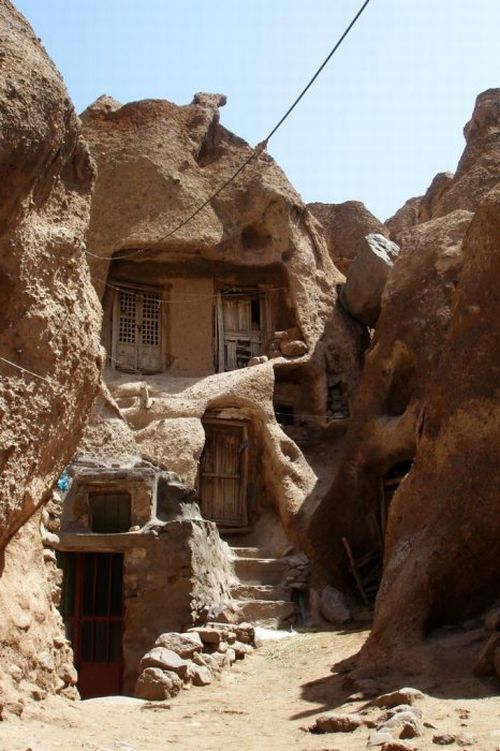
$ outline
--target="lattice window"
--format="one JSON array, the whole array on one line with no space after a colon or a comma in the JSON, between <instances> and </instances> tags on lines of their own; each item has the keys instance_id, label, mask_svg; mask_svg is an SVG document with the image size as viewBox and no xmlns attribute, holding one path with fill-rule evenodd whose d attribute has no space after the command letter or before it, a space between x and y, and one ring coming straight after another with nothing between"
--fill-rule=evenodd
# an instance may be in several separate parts
<instances>
[{"instance_id":1,"label":"lattice window","mask_svg":"<svg viewBox=\"0 0 500 751\"><path fill-rule=\"evenodd\" d=\"M119 326L118 339L120 343L133 344L136 342L136 297L132 292L125 290L120 290L119 295Z\"/></svg>"},{"instance_id":2,"label":"lattice window","mask_svg":"<svg viewBox=\"0 0 500 751\"><path fill-rule=\"evenodd\" d=\"M159 336L159 325L160 301L157 295L150 293L144 293L143 296L142 334L142 344L147 345L158 346L160 341Z\"/></svg>"}]
</instances>

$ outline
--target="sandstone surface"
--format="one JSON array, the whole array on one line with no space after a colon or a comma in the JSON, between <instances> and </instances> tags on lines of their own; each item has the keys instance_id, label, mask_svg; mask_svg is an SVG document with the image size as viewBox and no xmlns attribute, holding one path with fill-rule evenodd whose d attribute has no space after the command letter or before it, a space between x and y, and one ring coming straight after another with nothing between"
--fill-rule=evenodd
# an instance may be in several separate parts
<instances>
[{"instance_id":1,"label":"sandstone surface","mask_svg":"<svg viewBox=\"0 0 500 751\"><path fill-rule=\"evenodd\" d=\"M392 239L398 242L402 234L413 226L459 209L474 212L481 201L498 182L498 164L500 160L499 132L500 124L500 105L498 89L489 89L478 95L471 119L464 127L464 134L467 144L455 173L445 172L436 175L424 196L409 199L386 223Z\"/></svg>"},{"instance_id":2,"label":"sandstone surface","mask_svg":"<svg viewBox=\"0 0 500 751\"><path fill-rule=\"evenodd\" d=\"M450 326L443 343L443 351L419 426L414 467L394 499L387 532L384 577L376 608L374 628L366 649L367 659L387 651L389 642L394 656L394 638L403 643L418 639L437 626L458 621L476 613L496 600L500 591L496 570L500 559L499 506L500 418L498 391L500 371L500 347L498 321L500 306L498 296L492 292L500 278L500 185L483 200L466 235L463 246L464 264L451 314ZM394 612L395 603L404 591L413 603L413 619L403 622ZM416 557L426 573L415 577Z\"/></svg>"},{"instance_id":3,"label":"sandstone surface","mask_svg":"<svg viewBox=\"0 0 500 751\"><path fill-rule=\"evenodd\" d=\"M399 247L393 242L378 234L369 234L360 242L357 253L347 272L347 280L341 290L340 300L348 312L363 324L374 328L380 314L382 296L389 273L399 253Z\"/></svg>"},{"instance_id":4,"label":"sandstone surface","mask_svg":"<svg viewBox=\"0 0 500 751\"><path fill-rule=\"evenodd\" d=\"M0 547L2 562L0 577L0 639L2 646L0 677L2 695L40 696L46 691L74 691L75 674L71 652L62 633L61 619L57 612L58 584L54 553L44 549L42 539L50 536L44 528L45 511L32 515L48 498L50 491L76 447L97 388L101 363L99 340L100 306L90 280L84 252L94 168L64 83L26 21L7 0L0 1L0 31L2 38L0 82L1 151L0 265L1 353L0 417L2 430L0 492Z\"/></svg>"},{"instance_id":5,"label":"sandstone surface","mask_svg":"<svg viewBox=\"0 0 500 751\"><path fill-rule=\"evenodd\" d=\"M316 203L309 203L307 207L323 226L330 256L337 267L342 273L346 274L358 251L361 242L368 234L378 234L389 237L389 232L386 226L380 221L359 201L348 201L338 204Z\"/></svg>"},{"instance_id":6,"label":"sandstone surface","mask_svg":"<svg viewBox=\"0 0 500 751\"><path fill-rule=\"evenodd\" d=\"M273 159L266 152L256 152L220 124L219 108L226 100L220 95L197 94L190 105L180 107L167 101L149 100L122 105L108 97L101 97L82 114L84 131L99 170L92 206L89 239L94 280L109 314L111 287L126 283L163 285L169 295L165 313L169 333L165 366L156 374L122 372L112 363L112 345L103 330L109 365L105 372L106 390L97 402L81 449L110 457L133 453L147 456L177 473L194 487L206 438L206 417L245 421L260 470L255 474L254 507L249 509L249 527L262 517L261 533L274 536L283 550L292 541L303 544L302 514L310 513L328 482L329 468L316 460L318 437L324 437L326 423L338 408L327 394L341 394L347 402L359 377L365 329L347 316L337 301L335 286L344 279L331 260L319 223L306 208ZM237 288L255 288L264 294L275 319L259 354L245 366L218 373L214 365L214 301L220 281ZM282 392L285 403L293 399L300 445L278 424L273 407ZM251 161L224 190L211 197L253 154ZM205 202L206 206L187 223L183 221Z\"/></svg>"},{"instance_id":7,"label":"sandstone surface","mask_svg":"<svg viewBox=\"0 0 500 751\"><path fill-rule=\"evenodd\" d=\"M381 313L354 403L352 417L344 441L341 467L334 479L328 503L320 505L310 529L311 539L321 540L316 549L334 581L356 589L342 538L348 541L355 560L378 547L383 558L383 576L376 604L374 629L362 655L361 665L414 666L410 644L418 645L432 628L465 618L494 603L498 595L497 566L500 558L498 524L498 407L497 394L499 360L497 283L500 263L498 187L485 195L477 180L478 173L498 176L498 106L500 90L479 95L467 135L467 144L457 173L437 202L436 216L401 234L401 253L390 274L383 296ZM401 604L411 602L411 618Z\"/></svg>"}]
</instances>

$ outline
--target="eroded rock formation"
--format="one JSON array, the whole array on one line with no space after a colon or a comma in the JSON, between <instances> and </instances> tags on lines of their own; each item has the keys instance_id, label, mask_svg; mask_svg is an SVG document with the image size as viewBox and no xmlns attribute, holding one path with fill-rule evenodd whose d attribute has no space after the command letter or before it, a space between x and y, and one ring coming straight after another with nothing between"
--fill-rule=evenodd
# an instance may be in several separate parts
<instances>
[{"instance_id":1,"label":"eroded rock formation","mask_svg":"<svg viewBox=\"0 0 500 751\"><path fill-rule=\"evenodd\" d=\"M4 702L24 691L61 690L75 680L54 602L53 553L44 558L40 528L41 515L31 516L44 501L77 444L96 390L101 362L99 340L100 310L83 254L94 169L75 114L59 75L25 20L7 0L0 1L2 48L0 78L1 124L0 292L1 326L1 361L0 412L2 433L0 491L0 640L2 644L0 684Z\"/></svg>"},{"instance_id":2,"label":"eroded rock formation","mask_svg":"<svg viewBox=\"0 0 500 751\"><path fill-rule=\"evenodd\" d=\"M465 129L467 144L455 177L444 180L431 217L398 234L402 251L392 270L383 296L382 310L366 360L342 454L341 464L328 498L317 511L309 532L325 568L336 582L355 589L342 537L347 541L356 561L384 554L383 577L377 600L374 631L366 649L365 665L376 663L397 666L412 660L407 645L418 642L430 628L462 618L488 604L498 595L498 481L494 467L498 465L498 408L495 402L499 363L497 279L500 256L498 189L490 191L500 165L499 89L479 95L471 122ZM367 588L376 593L376 568Z\"/></svg>"},{"instance_id":3,"label":"eroded rock formation","mask_svg":"<svg viewBox=\"0 0 500 751\"><path fill-rule=\"evenodd\" d=\"M359 374L364 328L348 317L336 301L335 286L343 278L332 263L319 226L270 156L259 152L228 187L211 199L212 194L252 155L253 150L219 123L219 108L226 100L218 95L197 94L189 106L178 106L165 101L144 101L123 105L103 96L83 113L84 131L98 166L89 238L94 278L103 296L105 315L103 338L109 357L105 378L108 394L101 397L81 448L92 452L145 454L195 484L207 433L206 420L232 420L246 425L250 461L248 506L245 523L252 529L262 516L262 533L270 539L276 532L284 550L291 544L279 530L282 526L295 542L303 536L303 525L296 520L320 498L319 473L329 474L323 462L312 467L307 448L316 457L327 422L343 416ZM121 343L116 341L117 299L128 293L131 306L141 290L149 289L161 307L160 336L162 349L154 366L139 362L124 364ZM293 425L286 435L275 416L276 404L287 410ZM226 334L229 327L245 328L241 316L250 316L246 332ZM189 222L182 222L206 201L208 205ZM230 296L240 299L240 313L236 313Z\"/></svg>"},{"instance_id":4,"label":"eroded rock formation","mask_svg":"<svg viewBox=\"0 0 500 751\"><path fill-rule=\"evenodd\" d=\"M379 220L359 201L347 201L339 204L313 203L308 204L308 208L319 221L323 227L330 255L334 263L342 273L346 274L359 249L360 244L368 234L378 234L389 237L388 228Z\"/></svg>"},{"instance_id":5,"label":"eroded rock formation","mask_svg":"<svg viewBox=\"0 0 500 751\"><path fill-rule=\"evenodd\" d=\"M500 347L499 334L500 298L497 292L500 278L500 184L484 198L476 212L463 242L463 266L451 312L449 329L444 339L442 354L426 399L418 433L415 464L393 500L387 529L384 574L375 612L375 624L363 658L366 665L401 659L401 652L408 659L408 646L437 626L465 620L493 603L499 594L498 564L500 560L500 412L498 388L500 381ZM411 612L402 617L401 602L411 603Z\"/></svg>"},{"instance_id":6,"label":"eroded rock formation","mask_svg":"<svg viewBox=\"0 0 500 751\"><path fill-rule=\"evenodd\" d=\"M380 314L382 297L389 273L399 253L399 247L393 242L378 234L369 234L361 242L357 253L347 272L347 279L341 290L340 300L344 307L355 319L372 328L375 326Z\"/></svg>"}]
</instances>

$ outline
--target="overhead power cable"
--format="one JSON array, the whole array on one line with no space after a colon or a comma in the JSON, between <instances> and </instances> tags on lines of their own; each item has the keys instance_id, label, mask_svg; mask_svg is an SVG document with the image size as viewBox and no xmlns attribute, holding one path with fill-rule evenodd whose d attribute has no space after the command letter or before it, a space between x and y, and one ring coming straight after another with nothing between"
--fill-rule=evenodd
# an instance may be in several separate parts
<instances>
[{"instance_id":1,"label":"overhead power cable","mask_svg":"<svg viewBox=\"0 0 500 751\"><path fill-rule=\"evenodd\" d=\"M208 198L196 209L182 221L168 232L149 245L116 257L110 257L93 253L85 249L86 254L97 259L111 261L122 259L137 255L153 248L176 233L190 222L199 214L222 192L232 183L251 161L259 156L267 147L269 141L289 116L321 73L359 19L371 0L365 0L356 14L330 52L304 88L282 117L269 133L264 140L257 145L249 156L227 180ZM5 358L0 356L0 360L11 367L44 381L50 385L57 385L53 380L31 371Z\"/></svg>"},{"instance_id":2,"label":"overhead power cable","mask_svg":"<svg viewBox=\"0 0 500 751\"><path fill-rule=\"evenodd\" d=\"M219 294L206 294L202 295L194 295L190 297L173 299L158 297L157 300L159 305L166 305L194 303L204 300L217 299ZM134 298L143 298L145 293L148 294L148 288L141 292L134 292L131 288L127 286L127 281L122 283L118 282L111 283L100 277L94 277L94 281L100 282L106 287L118 292L125 291ZM282 286L280 287L273 287L265 288L249 294L253 295L263 295L270 293L281 291L286 291L287 287ZM235 292L226 293L224 297L241 297L242 292L234 291Z\"/></svg>"},{"instance_id":3,"label":"overhead power cable","mask_svg":"<svg viewBox=\"0 0 500 751\"><path fill-rule=\"evenodd\" d=\"M254 148L252 152L230 177L219 186L216 191L183 220L169 231L160 237L151 244L120 255L110 257L93 253L89 250L84 251L91 257L109 261L121 260L138 255L152 249L178 232L197 216L236 179L249 163L259 156L267 147L269 141L290 115L316 80L351 31L371 0L365 1L344 31L332 49L309 81L288 109L264 139Z\"/></svg>"},{"instance_id":4,"label":"overhead power cable","mask_svg":"<svg viewBox=\"0 0 500 751\"><path fill-rule=\"evenodd\" d=\"M60 385L52 379L41 375L37 373L15 363L1 356L0 355L0 360L12 367L21 371L49 384L49 385L58 387Z\"/></svg>"}]
</instances>

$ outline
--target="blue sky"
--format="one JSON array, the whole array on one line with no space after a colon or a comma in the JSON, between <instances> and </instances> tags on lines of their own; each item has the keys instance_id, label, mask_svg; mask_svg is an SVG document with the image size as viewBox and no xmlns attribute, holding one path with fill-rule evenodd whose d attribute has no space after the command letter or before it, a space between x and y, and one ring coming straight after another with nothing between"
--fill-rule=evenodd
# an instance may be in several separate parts
<instances>
[{"instance_id":1,"label":"blue sky","mask_svg":"<svg viewBox=\"0 0 500 751\"><path fill-rule=\"evenodd\" d=\"M470 116L477 93L500 84L500 0L371 0L363 16L308 94L270 143L269 152L275 157L305 201L341 202L352 199L362 200L381 220L389 217L408 197L422 193L438 171L453 170L464 147L462 128ZM274 125L318 67L363 0L206 0L13 0L32 25L61 72L78 112L104 92L124 102L146 98L163 98L182 104L189 103L196 91L222 92L229 98L221 114L224 125L255 145Z\"/></svg>"}]
</instances>

